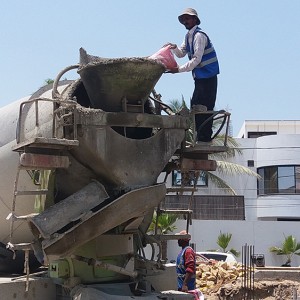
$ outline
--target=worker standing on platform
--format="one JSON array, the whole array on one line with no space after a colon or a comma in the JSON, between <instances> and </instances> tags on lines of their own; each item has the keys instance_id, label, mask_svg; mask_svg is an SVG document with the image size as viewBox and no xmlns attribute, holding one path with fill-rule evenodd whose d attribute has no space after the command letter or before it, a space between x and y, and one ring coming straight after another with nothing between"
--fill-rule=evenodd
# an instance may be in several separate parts
<instances>
[{"instance_id":1,"label":"worker standing on platform","mask_svg":"<svg viewBox=\"0 0 300 300\"><path fill-rule=\"evenodd\" d=\"M219 66L216 53L208 35L199 28L200 20L195 9L191 8L186 8L180 16L178 16L179 22L183 24L188 31L181 46L179 48L176 44L168 43L165 45L170 45L173 52L179 58L183 57L188 53L189 61L183 65L169 70L172 73L185 72L192 71L193 77L195 82L195 86L191 102L191 108L196 110L197 105L205 106L208 111L212 111L215 105L217 92L217 76L219 73ZM195 116L197 135L197 141L210 142L212 138L212 129L213 121L211 118L201 129L200 127L211 115L202 113Z\"/></svg>"}]
</instances>

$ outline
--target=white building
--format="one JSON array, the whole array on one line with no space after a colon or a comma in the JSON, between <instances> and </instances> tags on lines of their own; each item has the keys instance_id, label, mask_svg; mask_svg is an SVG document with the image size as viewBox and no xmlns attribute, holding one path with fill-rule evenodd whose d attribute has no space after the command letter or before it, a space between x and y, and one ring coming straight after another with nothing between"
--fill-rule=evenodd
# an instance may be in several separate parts
<instances>
[{"instance_id":1,"label":"white building","mask_svg":"<svg viewBox=\"0 0 300 300\"><path fill-rule=\"evenodd\" d=\"M236 139L242 150L242 154L235 157L230 161L250 168L261 175L261 180L256 178L245 175L228 176L217 174L234 188L238 197L228 196L224 190L216 188L209 180L204 186L198 188L196 199L196 208L206 212L206 215L200 214L199 220L194 219L190 230L192 240L196 245L197 250L219 249L216 243L217 238L220 233L232 233L232 239L229 247L240 251L244 244L253 245L256 254L264 254L266 265L279 266L285 262L285 258L269 252L270 246L281 246L285 236L293 235L300 243L300 121L279 121L245 121ZM169 244L169 259L175 259L179 247L172 240ZM179 220L176 227L181 230L186 227L186 221ZM300 262L300 257L294 256L292 260L292 266L298 266ZM214 212L207 217L208 205ZM171 179L168 184L172 185Z\"/></svg>"}]
</instances>

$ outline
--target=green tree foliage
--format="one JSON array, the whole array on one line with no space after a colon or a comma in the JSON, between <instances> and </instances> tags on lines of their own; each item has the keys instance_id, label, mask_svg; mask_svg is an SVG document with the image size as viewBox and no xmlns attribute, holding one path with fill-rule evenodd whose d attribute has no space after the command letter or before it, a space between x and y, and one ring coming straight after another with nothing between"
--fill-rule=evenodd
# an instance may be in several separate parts
<instances>
[{"instance_id":1,"label":"green tree foliage","mask_svg":"<svg viewBox=\"0 0 300 300\"><path fill-rule=\"evenodd\" d=\"M173 214L161 214L157 219L157 215L156 212L154 212L151 224L150 225L148 231L154 232L155 230L155 225L157 220L157 232L157 233L162 234L167 234L172 232L177 229L175 225L173 224L178 220L177 215Z\"/></svg>"},{"instance_id":2,"label":"green tree foliage","mask_svg":"<svg viewBox=\"0 0 300 300\"><path fill-rule=\"evenodd\" d=\"M155 211L153 215L152 221L149 227L148 232L154 233L156 224L157 222L157 233L160 234L166 234L171 233L178 228L173 224L177 221L178 217L174 214L160 214L157 219L157 215ZM167 261L167 241L162 240L164 241L161 241L161 254L162 260Z\"/></svg>"},{"instance_id":3,"label":"green tree foliage","mask_svg":"<svg viewBox=\"0 0 300 300\"><path fill-rule=\"evenodd\" d=\"M49 78L45 80L45 84L48 84L46 85L54 83L54 80Z\"/></svg>"},{"instance_id":4,"label":"green tree foliage","mask_svg":"<svg viewBox=\"0 0 300 300\"><path fill-rule=\"evenodd\" d=\"M233 254L238 257L240 254L237 250L233 249L233 248L228 251L227 248L231 240L232 236L232 234L230 233L223 233L221 231L218 237L217 242L218 246L222 249L223 252L229 252Z\"/></svg>"},{"instance_id":5,"label":"green tree foliage","mask_svg":"<svg viewBox=\"0 0 300 300\"><path fill-rule=\"evenodd\" d=\"M276 254L277 255L284 255L286 258L285 266L290 266L292 259L293 256L296 255L300 255L300 243L297 242L295 237L291 235L287 236L285 236L283 243L282 241L282 246L280 247L273 246L269 248L269 251Z\"/></svg>"}]
</instances>

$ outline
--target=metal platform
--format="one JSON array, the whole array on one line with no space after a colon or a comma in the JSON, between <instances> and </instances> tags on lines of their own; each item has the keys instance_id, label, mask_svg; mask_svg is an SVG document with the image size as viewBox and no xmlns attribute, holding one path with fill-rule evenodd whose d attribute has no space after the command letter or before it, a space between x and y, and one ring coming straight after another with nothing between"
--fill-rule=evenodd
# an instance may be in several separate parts
<instances>
[{"instance_id":1,"label":"metal platform","mask_svg":"<svg viewBox=\"0 0 300 300\"><path fill-rule=\"evenodd\" d=\"M36 137L34 137L27 140L19 143L11 148L13 149L11 150L19 152L24 152L26 147L27 148L43 148L61 150L66 149L70 149L79 145L79 141L77 140L62 139L52 138Z\"/></svg>"},{"instance_id":2,"label":"metal platform","mask_svg":"<svg viewBox=\"0 0 300 300\"><path fill-rule=\"evenodd\" d=\"M185 157L190 157L188 158L201 154L210 154L224 152L228 151L228 147L223 145L219 146L220 145L216 145L209 143L204 143L202 144L195 144L194 146L186 147L180 150L182 155Z\"/></svg>"},{"instance_id":3,"label":"metal platform","mask_svg":"<svg viewBox=\"0 0 300 300\"><path fill-rule=\"evenodd\" d=\"M177 149L176 154L180 155L185 158L191 158L195 159L199 158L202 159L204 154L205 155L219 153L228 151L228 147L224 145L216 145L209 143L204 143L200 144L196 144L193 146L186 147L178 150Z\"/></svg>"}]
</instances>

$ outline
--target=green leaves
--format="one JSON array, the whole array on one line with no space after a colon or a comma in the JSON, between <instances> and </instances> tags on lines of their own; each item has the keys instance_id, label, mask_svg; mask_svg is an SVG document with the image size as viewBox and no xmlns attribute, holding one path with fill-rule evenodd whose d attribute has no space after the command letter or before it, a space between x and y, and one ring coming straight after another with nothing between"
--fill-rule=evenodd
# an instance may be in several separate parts
<instances>
[{"instance_id":1,"label":"green leaves","mask_svg":"<svg viewBox=\"0 0 300 300\"><path fill-rule=\"evenodd\" d=\"M45 80L45 83L46 85L54 83L54 80L50 78L49 78Z\"/></svg>"},{"instance_id":2,"label":"green leaves","mask_svg":"<svg viewBox=\"0 0 300 300\"><path fill-rule=\"evenodd\" d=\"M163 234L167 234L172 232L177 229L175 225L174 224L177 220L178 219L177 215L173 214L163 214L159 216L157 222L158 233ZM154 212L151 224L150 225L148 231L153 232L155 231L155 227L157 216L156 212Z\"/></svg>"},{"instance_id":3,"label":"green leaves","mask_svg":"<svg viewBox=\"0 0 300 300\"><path fill-rule=\"evenodd\" d=\"M282 243L282 247L279 247L273 246L269 248L269 251L274 253L277 255L285 255L287 260L285 264L289 264L291 262L293 255L300 255L300 243L297 242L295 237L291 235L290 235L286 237Z\"/></svg>"},{"instance_id":4,"label":"green leaves","mask_svg":"<svg viewBox=\"0 0 300 300\"><path fill-rule=\"evenodd\" d=\"M175 225L174 224L177 220L177 215L173 214L162 214L157 217L157 215L155 211L152 218L152 221L148 229L148 233L149 232L155 233L155 226L157 221L157 233L160 234L167 234L172 232L177 229ZM167 241L162 240L164 241L161 241L161 256L162 260L167 261Z\"/></svg>"},{"instance_id":5,"label":"green leaves","mask_svg":"<svg viewBox=\"0 0 300 300\"><path fill-rule=\"evenodd\" d=\"M217 243L221 248L224 251L222 252L226 252L226 248L227 248L230 241L232 237L232 234L230 233L223 233L221 231L219 237L218 235Z\"/></svg>"},{"instance_id":6,"label":"green leaves","mask_svg":"<svg viewBox=\"0 0 300 300\"><path fill-rule=\"evenodd\" d=\"M229 251L227 250L226 250L231 240L232 236L232 234L230 233L222 233L220 230L220 233L217 239L217 243L218 245L222 250L222 251L227 253L229 252L236 256L237 258L240 254L241 253L233 248L232 247Z\"/></svg>"}]
</instances>

